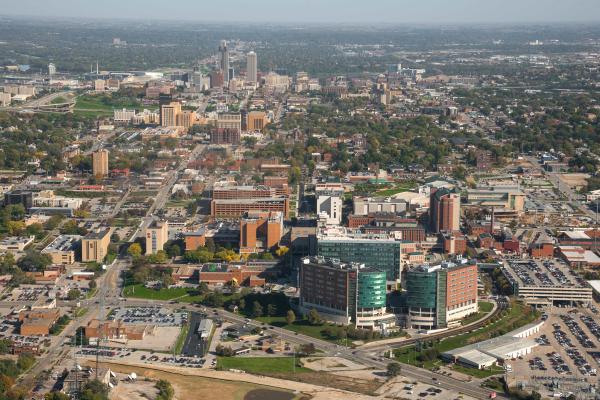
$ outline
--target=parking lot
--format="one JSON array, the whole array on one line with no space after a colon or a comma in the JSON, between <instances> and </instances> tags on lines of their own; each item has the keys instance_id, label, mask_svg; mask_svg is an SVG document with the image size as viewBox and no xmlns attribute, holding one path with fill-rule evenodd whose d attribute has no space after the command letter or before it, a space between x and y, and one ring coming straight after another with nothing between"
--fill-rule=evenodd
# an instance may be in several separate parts
<instances>
[{"instance_id":1,"label":"parking lot","mask_svg":"<svg viewBox=\"0 0 600 400\"><path fill-rule=\"evenodd\" d=\"M520 359L509 361L513 370L507 373L511 382L516 385L524 385L530 390L537 390L544 396L550 396L554 393L563 393L571 392L584 394L582 398L593 398L591 393L586 392L591 384L598 384L597 370L600 366L600 342L597 336L591 331L599 332L595 323L593 310L584 308L570 309L555 308L546 312L547 319L541 330L535 339L539 346L533 349L532 353L524 359Z\"/></svg>"},{"instance_id":2,"label":"parking lot","mask_svg":"<svg viewBox=\"0 0 600 400\"><path fill-rule=\"evenodd\" d=\"M121 320L127 324L136 325L149 324L161 327L165 327L174 326L179 327L186 323L188 317L186 312L173 312L168 309L159 307L126 307L114 310L109 317L109 319Z\"/></svg>"}]
</instances>

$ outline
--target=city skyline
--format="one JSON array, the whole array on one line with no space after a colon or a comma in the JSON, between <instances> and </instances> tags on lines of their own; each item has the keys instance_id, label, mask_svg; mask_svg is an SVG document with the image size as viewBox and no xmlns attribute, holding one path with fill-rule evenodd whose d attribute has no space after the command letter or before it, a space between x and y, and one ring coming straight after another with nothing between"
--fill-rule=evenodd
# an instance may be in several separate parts
<instances>
[{"instance_id":1,"label":"city skyline","mask_svg":"<svg viewBox=\"0 0 600 400\"><path fill-rule=\"evenodd\" d=\"M250 4L240 0L230 0L227 14L223 15L219 7L214 4L199 4L190 0L179 0L172 2L168 13L164 9L164 3L153 0L144 1L132 0L125 3L114 0L105 1L106 7L99 9L91 7L91 3L68 0L55 0L51 4L38 0L25 0L17 3L3 4L2 16L120 19L136 19L211 22L262 22L285 23L323 23L327 22L350 23L360 22L393 24L422 23L436 24L440 23L459 24L479 23L576 22L596 22L600 20L600 2L589 0L577 0L573 1L553 0L544 2L544 7L540 7L540 1L528 0L488 1L482 4L473 0L456 0L450 4L442 0L431 0L421 3L410 2L403 0L376 0L367 4L354 0L349 1L333 0L325 2L321 0L303 0L294 3L294 7L284 6L274 0L259 0ZM120 11L115 15L117 7Z\"/></svg>"}]
</instances>

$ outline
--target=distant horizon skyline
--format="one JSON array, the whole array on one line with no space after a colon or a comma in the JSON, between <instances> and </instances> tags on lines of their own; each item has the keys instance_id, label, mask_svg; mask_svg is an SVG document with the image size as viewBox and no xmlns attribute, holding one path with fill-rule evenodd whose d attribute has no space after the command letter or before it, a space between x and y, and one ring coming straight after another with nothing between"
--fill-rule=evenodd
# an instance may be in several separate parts
<instances>
[{"instance_id":1,"label":"distant horizon skyline","mask_svg":"<svg viewBox=\"0 0 600 400\"><path fill-rule=\"evenodd\" d=\"M372 0L368 3L357 0L297 0L287 6L284 0L228 0L225 13L222 3L204 3L192 0L173 0L167 3L157 0L103 0L102 7L85 0L22 0L15 2L0 0L2 6L1 17L8 18L107 20L121 21L122 20L211 23L270 23L274 25L297 24L352 24L371 25L375 24L396 25L475 25L498 24L551 24L600 23L600 0L451 0L425 0L417 3L413 0Z\"/></svg>"}]
</instances>

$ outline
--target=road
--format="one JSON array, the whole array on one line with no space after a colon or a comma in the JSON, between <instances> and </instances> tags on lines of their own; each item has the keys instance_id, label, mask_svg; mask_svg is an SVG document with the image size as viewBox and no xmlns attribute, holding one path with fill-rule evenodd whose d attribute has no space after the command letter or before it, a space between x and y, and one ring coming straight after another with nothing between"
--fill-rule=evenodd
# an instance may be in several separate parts
<instances>
[{"instance_id":1,"label":"road","mask_svg":"<svg viewBox=\"0 0 600 400\"><path fill-rule=\"evenodd\" d=\"M562 181L560 173L549 172L544 170L539 163L538 158L531 156L527 156L524 158L533 165L535 170L543 174L554 187L564 196L565 196L570 203L581 212L592 219L593 221L597 221L598 217L597 213L589 208L587 205L581 203L582 196L574 191L570 186Z\"/></svg>"},{"instance_id":2,"label":"road","mask_svg":"<svg viewBox=\"0 0 600 400\"><path fill-rule=\"evenodd\" d=\"M102 276L97 279L98 291L90 300L82 301L82 307L88 308L88 312L85 314L72 320L61 333L51 338L51 344L46 350L44 354L30 370L19 378L18 383L24 387L34 387L36 377L44 371L52 368L70 349L64 345L68 337L72 337L80 326L86 326L90 320L103 316L104 310L100 309L99 304L95 308L96 301L103 298L113 298L118 299L121 272L128 264L127 260L123 259L117 259L107 270Z\"/></svg>"},{"instance_id":3,"label":"road","mask_svg":"<svg viewBox=\"0 0 600 400\"><path fill-rule=\"evenodd\" d=\"M169 172L166 182L162 187L156 196L152 205L148 210L145 217L142 220L137 228L129 239L129 242L134 242L137 238L141 236L146 229L152 222L154 219L154 212L163 208L169 198L171 191L177 180L179 173L185 169L190 161L195 160L199 155L203 154L207 147L207 145L202 144L198 144L192 151L188 157L180 161L180 162L177 168Z\"/></svg>"}]
</instances>

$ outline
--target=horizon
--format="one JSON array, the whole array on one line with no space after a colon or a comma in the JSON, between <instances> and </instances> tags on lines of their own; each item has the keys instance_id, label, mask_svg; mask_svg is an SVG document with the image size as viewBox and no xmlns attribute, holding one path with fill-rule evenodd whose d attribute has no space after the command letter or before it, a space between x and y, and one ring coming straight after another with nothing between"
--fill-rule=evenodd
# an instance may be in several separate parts
<instances>
[{"instance_id":1,"label":"horizon","mask_svg":"<svg viewBox=\"0 0 600 400\"><path fill-rule=\"evenodd\" d=\"M575 0L571 1L553 0L544 1L541 8L539 0L491 0L483 3L472 0L454 0L451 4L441 0L429 0L425 3L416 3L405 0L374 0L367 4L354 0L330 0L326 2L318 0L299 0L290 5L283 5L275 0L257 0L251 3L240 0L228 0L226 13L221 6L213 3L203 4L190 0L173 0L167 9L159 0L129 0L125 2L106 0L100 9L85 1L57 0L50 2L35 0L23 0L17 3L4 4L1 18L30 18L52 20L57 19L107 21L124 21L220 23L228 24L243 23L258 24L271 23L275 25L304 24L314 25L325 24L343 25L348 24L370 25L374 24L395 25L428 25L547 24L568 24L579 23L592 24L600 22L600 2L592 0Z\"/></svg>"}]
</instances>

